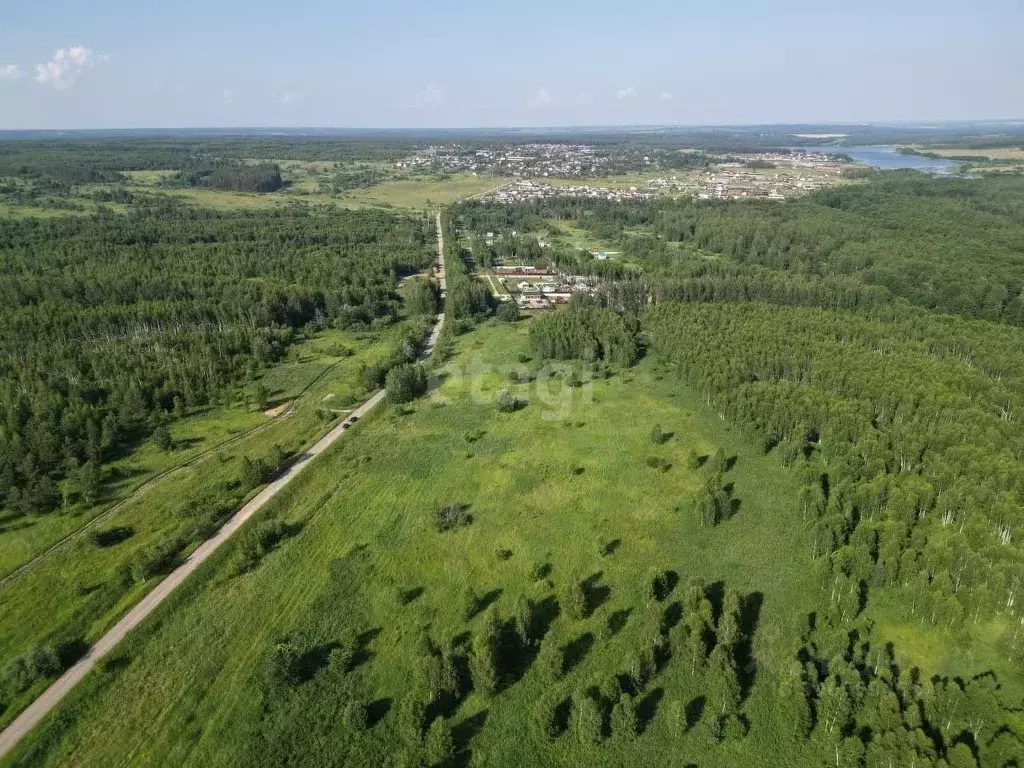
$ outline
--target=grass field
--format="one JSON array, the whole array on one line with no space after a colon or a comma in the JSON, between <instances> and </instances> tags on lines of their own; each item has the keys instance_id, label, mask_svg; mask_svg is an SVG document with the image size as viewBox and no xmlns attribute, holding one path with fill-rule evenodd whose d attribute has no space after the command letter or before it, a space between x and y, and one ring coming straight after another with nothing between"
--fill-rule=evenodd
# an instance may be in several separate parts
<instances>
[{"instance_id":1,"label":"grass field","mask_svg":"<svg viewBox=\"0 0 1024 768\"><path fill-rule=\"evenodd\" d=\"M250 408L218 409L171 424L171 436L186 449L165 453L148 444L117 464L125 477L143 478L195 455L245 427L262 424L266 427L190 466L167 475L135 495L109 519L97 524L95 530L116 532L111 542L97 543L89 532L42 560L0 590L0 665L37 643L70 644L70 654L91 643L156 583L152 578L142 581L128 573L128 563L151 554L156 547L186 536L197 543L240 504L247 491L238 487L243 455L255 459L268 457L276 444L288 455L306 447L365 396L359 370L364 363L372 363L388 354L402 333L401 325L378 332L358 334L329 330L291 349L289 360L264 374L263 382L274 402L289 402L308 386L302 398L293 402L291 412L273 420ZM39 533L30 528L0 533L5 563L18 563L73 527L77 529L103 509L92 509L73 516L52 516L36 523ZM0 716L0 728L46 686L42 680L21 694ZM138 486L139 482L112 490L113 499Z\"/></svg>"},{"instance_id":2,"label":"grass field","mask_svg":"<svg viewBox=\"0 0 1024 768\"><path fill-rule=\"evenodd\" d=\"M340 197L341 204L347 207L376 206L389 206L422 209L436 207L441 204L446 204L490 190L499 185L500 180L487 176L476 176L469 174L454 174L446 179L404 179L387 181L376 186L351 191Z\"/></svg>"},{"instance_id":3,"label":"grass field","mask_svg":"<svg viewBox=\"0 0 1024 768\"><path fill-rule=\"evenodd\" d=\"M279 191L265 194L243 193L207 189L158 187L157 183L167 172L159 171L135 172L131 177L140 190L168 195L200 205L223 209L263 209L296 204L340 206L346 208L375 207L391 207L425 209L448 203L486 191L497 186L498 180L491 177L455 174L445 178L416 177L390 179L374 186L347 191L336 195L319 193L320 184L329 176L324 163L303 163L289 161L282 164L282 175L290 185Z\"/></svg>"},{"instance_id":4,"label":"grass field","mask_svg":"<svg viewBox=\"0 0 1024 768\"><path fill-rule=\"evenodd\" d=\"M540 377L530 384L510 384L506 371L526 354L528 323L489 326L457 339L457 353L436 392L409 408L389 408L363 421L264 510L299 530L246 575L231 576L229 550L216 555L115 653L117 657L92 674L6 764L78 766L283 764L390 765L404 743L400 733L403 702L418 674L416 646L421 627L438 643L480 630L482 616L465 621L460 595L468 587L503 618L523 596L547 608L548 641L564 647L569 670L553 687L526 655L493 698L474 693L443 711L452 721L461 758L487 765L658 765L745 766L801 763L801 756L763 721L762 699L772 677L755 671L744 706L752 725L746 741L711 748L699 727L702 683L681 661L672 660L640 693L641 736L634 742L582 745L568 733L550 742L533 727L530 714L539 695L567 696L622 670L665 606L647 598L651 570L671 569L683 583L692 578L741 593L759 608L748 618L759 671L786 662L816 589L800 515L793 504L795 480L651 360L574 390L547 376L534 360L525 365ZM736 459L729 475L740 512L717 528L701 528L688 500L702 478L686 461L691 452L708 454L720 447ZM268 654L285 636L304 649L304 680L272 702L260 698ZM576 580L587 580L591 613L581 620L558 614L554 592ZM340 679L326 657L347 625L361 634L356 667ZM468 505L470 526L440 534L433 525L434 510L450 501ZM369 729L355 734L346 724L344 704L352 696L368 704ZM506 386L529 404L515 413L498 413L493 398ZM650 436L655 423L673 435L658 446Z\"/></svg>"},{"instance_id":5,"label":"grass field","mask_svg":"<svg viewBox=\"0 0 1024 768\"><path fill-rule=\"evenodd\" d=\"M96 504L77 503L54 514L26 517L0 512L0 577L8 574L68 534L74 531L147 483L155 476L187 461L217 445L265 422L265 418L257 412L234 408L210 408L181 419L174 426L174 434L178 448L174 452L163 451L147 441L128 454L108 464L108 480L102 499Z\"/></svg>"}]
</instances>

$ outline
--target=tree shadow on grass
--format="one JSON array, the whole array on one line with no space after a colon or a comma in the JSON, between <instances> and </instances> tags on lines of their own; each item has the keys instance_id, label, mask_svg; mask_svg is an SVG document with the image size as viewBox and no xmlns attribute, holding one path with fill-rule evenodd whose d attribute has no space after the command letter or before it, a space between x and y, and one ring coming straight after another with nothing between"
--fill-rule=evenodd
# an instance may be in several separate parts
<instances>
[{"instance_id":1,"label":"tree shadow on grass","mask_svg":"<svg viewBox=\"0 0 1024 768\"><path fill-rule=\"evenodd\" d=\"M666 631L671 629L677 625L682 618L683 614L683 607L681 602L675 601L667 606L663 615L663 624Z\"/></svg>"},{"instance_id":2,"label":"tree shadow on grass","mask_svg":"<svg viewBox=\"0 0 1024 768\"><path fill-rule=\"evenodd\" d=\"M470 619L485 611L500 597L503 592L502 588L496 588L486 593L477 599L475 607Z\"/></svg>"},{"instance_id":3,"label":"tree shadow on grass","mask_svg":"<svg viewBox=\"0 0 1024 768\"><path fill-rule=\"evenodd\" d=\"M602 605L610 598L611 592L611 588L605 585L599 583L603 577L603 571L598 571L587 578L581 583L586 603L586 615L589 617Z\"/></svg>"},{"instance_id":4,"label":"tree shadow on grass","mask_svg":"<svg viewBox=\"0 0 1024 768\"><path fill-rule=\"evenodd\" d=\"M357 638L357 647L350 665L350 669L354 669L362 665L371 660L373 656L373 652L369 647L372 642L381 632L381 628L377 627L365 631L359 634Z\"/></svg>"},{"instance_id":5,"label":"tree shadow on grass","mask_svg":"<svg viewBox=\"0 0 1024 768\"><path fill-rule=\"evenodd\" d=\"M703 696L698 696L689 702L685 709L686 723L685 728L687 732L691 731L699 722L703 714L706 704L706 698Z\"/></svg>"},{"instance_id":6,"label":"tree shadow on grass","mask_svg":"<svg viewBox=\"0 0 1024 768\"><path fill-rule=\"evenodd\" d=\"M539 652L541 639L546 635L560 610L556 598L549 596L533 606L528 634L534 641L525 645L515 630L514 621L510 620L504 623L502 630L501 664L503 672L501 690L505 690L518 682L534 662Z\"/></svg>"},{"instance_id":7,"label":"tree shadow on grass","mask_svg":"<svg viewBox=\"0 0 1024 768\"><path fill-rule=\"evenodd\" d=\"M470 716L454 726L452 731L456 754L451 764L459 767L471 765L472 761L471 744L476 735L481 731L485 724L490 710L484 709L474 715Z\"/></svg>"},{"instance_id":8,"label":"tree shadow on grass","mask_svg":"<svg viewBox=\"0 0 1024 768\"><path fill-rule=\"evenodd\" d=\"M660 703L664 696L664 689L659 687L652 690L639 701L637 705L637 713L638 729L640 733L645 732L653 721Z\"/></svg>"},{"instance_id":9,"label":"tree shadow on grass","mask_svg":"<svg viewBox=\"0 0 1024 768\"><path fill-rule=\"evenodd\" d=\"M725 590L724 583L719 581L708 584L705 589L705 595L712 607L713 617L713 623L717 626L719 620L723 609Z\"/></svg>"},{"instance_id":10,"label":"tree shadow on grass","mask_svg":"<svg viewBox=\"0 0 1024 768\"><path fill-rule=\"evenodd\" d=\"M390 698L382 698L374 701L369 704L366 709L367 717L367 725L371 728L381 722L391 709L394 701Z\"/></svg>"},{"instance_id":11,"label":"tree shadow on grass","mask_svg":"<svg viewBox=\"0 0 1024 768\"><path fill-rule=\"evenodd\" d=\"M332 642L321 644L310 649L302 653L298 662L299 676L302 681L307 681L313 678L319 670L327 666L331 652L340 646L339 642L333 641Z\"/></svg>"},{"instance_id":12,"label":"tree shadow on grass","mask_svg":"<svg viewBox=\"0 0 1024 768\"><path fill-rule=\"evenodd\" d=\"M615 611L608 618L607 625L611 636L615 635L624 628L632 612L632 607Z\"/></svg>"},{"instance_id":13,"label":"tree shadow on grass","mask_svg":"<svg viewBox=\"0 0 1024 768\"><path fill-rule=\"evenodd\" d=\"M740 611L740 639L735 648L735 656L738 672L742 700L746 700L749 695L756 677L756 662L752 655L752 646L755 633L759 624L760 614L764 596L762 592L753 592L743 598Z\"/></svg>"},{"instance_id":14,"label":"tree shadow on grass","mask_svg":"<svg viewBox=\"0 0 1024 768\"><path fill-rule=\"evenodd\" d=\"M563 668L566 675L568 674L586 658L593 646L595 641L594 636L591 632L586 632L563 648Z\"/></svg>"},{"instance_id":15,"label":"tree shadow on grass","mask_svg":"<svg viewBox=\"0 0 1024 768\"><path fill-rule=\"evenodd\" d=\"M425 590L421 585L413 588L400 588L398 597L401 605L407 605L413 602L423 595Z\"/></svg>"}]
</instances>

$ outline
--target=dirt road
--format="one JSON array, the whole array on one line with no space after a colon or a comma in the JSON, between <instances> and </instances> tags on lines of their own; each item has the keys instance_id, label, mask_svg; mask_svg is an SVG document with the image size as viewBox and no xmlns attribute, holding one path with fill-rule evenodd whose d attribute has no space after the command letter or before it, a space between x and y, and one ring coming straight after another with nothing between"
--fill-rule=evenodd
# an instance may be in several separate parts
<instances>
[{"instance_id":1,"label":"dirt road","mask_svg":"<svg viewBox=\"0 0 1024 768\"><path fill-rule=\"evenodd\" d=\"M347 431L340 423L304 453L286 470L245 505L209 539L204 542L178 567L174 570L125 615L119 622L97 641L78 662L67 670L5 729L0 734L0 758L6 754L61 701L66 694L120 641L137 626L193 572L259 510L283 488L295 479L309 463L326 450ZM437 318L420 358L425 360L433 351L444 324L443 312ZM386 390L381 390L353 411L352 415L362 417L380 403L386 396ZM442 289L444 285L442 234L437 216L438 231L440 278Z\"/></svg>"}]
</instances>

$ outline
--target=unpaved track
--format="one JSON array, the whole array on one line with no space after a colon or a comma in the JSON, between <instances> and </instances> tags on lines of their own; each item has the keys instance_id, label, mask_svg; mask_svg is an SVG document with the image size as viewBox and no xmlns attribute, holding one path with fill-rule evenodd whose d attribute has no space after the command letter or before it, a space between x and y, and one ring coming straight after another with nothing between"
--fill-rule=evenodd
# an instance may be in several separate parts
<instances>
[{"instance_id":1,"label":"unpaved track","mask_svg":"<svg viewBox=\"0 0 1024 768\"><path fill-rule=\"evenodd\" d=\"M71 544L89 530L112 517L145 494L165 479L185 469L193 467L216 453L249 439L270 427L277 421L291 415L296 405L315 384L339 364L335 362L313 378L295 397L288 408L271 421L251 427L243 432L205 450L182 463L159 472L120 500L112 504L108 509L85 522L82 526L68 534L6 575L0 576L0 590L12 584L41 562Z\"/></svg>"},{"instance_id":2,"label":"unpaved track","mask_svg":"<svg viewBox=\"0 0 1024 768\"><path fill-rule=\"evenodd\" d=\"M284 487L294 480L309 463L328 448L347 431L340 423L316 443L277 478L246 504L211 537L204 542L179 566L157 585L114 626L93 645L78 662L66 671L12 722L0 735L0 758L5 755L60 702L63 698L95 665L105 655L133 629L137 626L194 571L258 511ZM439 314L420 358L425 359L432 353L444 324L444 314ZM352 415L362 417L380 403L386 396L386 390L381 390L353 411ZM440 219L438 214L438 254L442 289L444 285L443 244L441 240Z\"/></svg>"}]
</instances>

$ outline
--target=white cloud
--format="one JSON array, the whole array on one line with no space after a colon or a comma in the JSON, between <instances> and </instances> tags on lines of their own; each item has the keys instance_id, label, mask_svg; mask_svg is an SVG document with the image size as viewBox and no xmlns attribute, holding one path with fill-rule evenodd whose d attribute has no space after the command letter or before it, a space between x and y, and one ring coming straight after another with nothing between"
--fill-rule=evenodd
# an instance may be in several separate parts
<instances>
[{"instance_id":1,"label":"white cloud","mask_svg":"<svg viewBox=\"0 0 1024 768\"><path fill-rule=\"evenodd\" d=\"M14 64L0 65L0 80L9 81L19 79L23 76L23 73L18 65Z\"/></svg>"},{"instance_id":2,"label":"white cloud","mask_svg":"<svg viewBox=\"0 0 1024 768\"><path fill-rule=\"evenodd\" d=\"M430 84L417 93L414 101L417 106L439 106L444 100L445 96L444 92L432 84Z\"/></svg>"},{"instance_id":3,"label":"white cloud","mask_svg":"<svg viewBox=\"0 0 1024 768\"><path fill-rule=\"evenodd\" d=\"M81 45L63 49L58 49L51 60L44 64L36 65L35 81L41 84L51 85L58 89L66 89L72 87L86 70L90 69L99 61L106 61L109 57L99 54Z\"/></svg>"},{"instance_id":4,"label":"white cloud","mask_svg":"<svg viewBox=\"0 0 1024 768\"><path fill-rule=\"evenodd\" d=\"M547 88L541 87L536 93L533 100L532 105L538 107L542 107L549 106L552 102L552 97L550 92Z\"/></svg>"},{"instance_id":5,"label":"white cloud","mask_svg":"<svg viewBox=\"0 0 1024 768\"><path fill-rule=\"evenodd\" d=\"M235 95L234 91L230 89L224 89L222 92L222 98L224 102L229 103L233 102Z\"/></svg>"},{"instance_id":6,"label":"white cloud","mask_svg":"<svg viewBox=\"0 0 1024 768\"><path fill-rule=\"evenodd\" d=\"M658 100L664 102L671 101L673 97L671 93L667 91L661 92L658 97Z\"/></svg>"},{"instance_id":7,"label":"white cloud","mask_svg":"<svg viewBox=\"0 0 1024 768\"><path fill-rule=\"evenodd\" d=\"M286 92L279 98L279 103L283 105L288 105L296 102L301 99L301 94L294 92Z\"/></svg>"},{"instance_id":8,"label":"white cloud","mask_svg":"<svg viewBox=\"0 0 1024 768\"><path fill-rule=\"evenodd\" d=\"M187 86L183 83L177 83L176 86L176 91L179 93L183 93L187 90Z\"/></svg>"},{"instance_id":9,"label":"white cloud","mask_svg":"<svg viewBox=\"0 0 1024 768\"><path fill-rule=\"evenodd\" d=\"M634 86L628 86L628 87L620 89L616 92L616 97L618 100L622 100L635 97L638 94Z\"/></svg>"}]
</instances>

